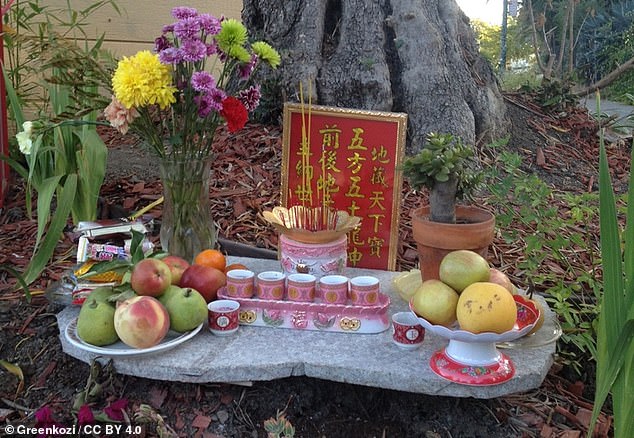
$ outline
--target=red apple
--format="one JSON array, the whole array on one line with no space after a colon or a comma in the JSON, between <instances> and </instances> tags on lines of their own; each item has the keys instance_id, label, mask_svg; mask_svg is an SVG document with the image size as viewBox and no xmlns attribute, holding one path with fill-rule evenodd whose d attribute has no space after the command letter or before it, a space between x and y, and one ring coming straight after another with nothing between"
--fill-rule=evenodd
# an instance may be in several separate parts
<instances>
[{"instance_id":1,"label":"red apple","mask_svg":"<svg viewBox=\"0 0 634 438\"><path fill-rule=\"evenodd\" d=\"M141 260L134 265L130 278L130 284L133 290L139 295L157 297L161 295L171 284L171 274L169 266L164 262L158 259L151 258Z\"/></svg>"},{"instance_id":2,"label":"red apple","mask_svg":"<svg viewBox=\"0 0 634 438\"><path fill-rule=\"evenodd\" d=\"M170 269L171 275L171 285L179 285L183 273L190 265L186 260L178 256L174 255L168 255L161 260L168 265Z\"/></svg>"},{"instance_id":3,"label":"red apple","mask_svg":"<svg viewBox=\"0 0 634 438\"><path fill-rule=\"evenodd\" d=\"M148 348L156 345L161 342L169 330L170 324L169 314L163 304L160 303L158 299L150 296L136 296L120 303L117 307L114 313L114 324L115 330L121 341L130 346L136 348Z\"/></svg>"},{"instance_id":4,"label":"red apple","mask_svg":"<svg viewBox=\"0 0 634 438\"><path fill-rule=\"evenodd\" d=\"M183 272L180 283L180 287L185 288L192 288L199 292L204 297L206 302L208 303L216 299L218 290L222 287L226 285L226 275L221 271L211 267L199 265L192 265Z\"/></svg>"}]
</instances>

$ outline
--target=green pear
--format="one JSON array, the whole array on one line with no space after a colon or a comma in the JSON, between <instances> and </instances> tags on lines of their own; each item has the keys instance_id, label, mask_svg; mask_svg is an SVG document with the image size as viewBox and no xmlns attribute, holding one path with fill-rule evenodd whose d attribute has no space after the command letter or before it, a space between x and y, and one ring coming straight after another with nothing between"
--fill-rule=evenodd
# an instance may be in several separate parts
<instances>
[{"instance_id":1,"label":"green pear","mask_svg":"<svg viewBox=\"0 0 634 438\"><path fill-rule=\"evenodd\" d=\"M158 300L165 306L168 301L174 296L180 293L182 293L182 289L178 286L174 285L170 285L162 295L158 297Z\"/></svg>"},{"instance_id":2,"label":"green pear","mask_svg":"<svg viewBox=\"0 0 634 438\"><path fill-rule=\"evenodd\" d=\"M87 299L81 307L77 322L77 335L85 342L92 345L99 346L109 345L119 340L114 324L114 319L115 307L109 303L104 301L100 302L94 299Z\"/></svg>"},{"instance_id":3,"label":"green pear","mask_svg":"<svg viewBox=\"0 0 634 438\"><path fill-rule=\"evenodd\" d=\"M417 314L433 324L441 325L449 327L456 321L456 311L459 295L456 291L446 284L439 280L431 279L423 282L414 295L412 299L412 308Z\"/></svg>"},{"instance_id":4,"label":"green pear","mask_svg":"<svg viewBox=\"0 0 634 438\"><path fill-rule=\"evenodd\" d=\"M469 285L477 282L489 282L490 278L490 267L486 259L476 252L468 250L458 250L447 253L442 260L439 267L439 279L453 289L459 294Z\"/></svg>"},{"instance_id":5,"label":"green pear","mask_svg":"<svg viewBox=\"0 0 634 438\"><path fill-rule=\"evenodd\" d=\"M105 302L115 307L115 302L109 300L110 297L117 294L117 293L112 286L99 286L90 292L86 298L86 301L90 300L94 300L98 302Z\"/></svg>"},{"instance_id":6,"label":"green pear","mask_svg":"<svg viewBox=\"0 0 634 438\"><path fill-rule=\"evenodd\" d=\"M182 288L175 286L171 286L159 299L162 304L166 307L170 318L170 329L180 333L192 330L208 319L208 310L206 301L202 295L194 289L190 288Z\"/></svg>"}]
</instances>

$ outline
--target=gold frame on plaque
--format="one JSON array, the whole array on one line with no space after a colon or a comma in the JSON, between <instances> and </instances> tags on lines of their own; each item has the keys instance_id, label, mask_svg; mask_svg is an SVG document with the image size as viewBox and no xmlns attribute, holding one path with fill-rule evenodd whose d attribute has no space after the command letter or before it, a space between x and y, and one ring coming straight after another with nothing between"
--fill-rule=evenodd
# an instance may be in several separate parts
<instances>
[{"instance_id":1,"label":"gold frame on plaque","mask_svg":"<svg viewBox=\"0 0 634 438\"><path fill-rule=\"evenodd\" d=\"M327 205L339 209L346 209L350 214L362 217L361 229L350 232L358 234L349 236L348 266L388 270L395 270L398 245L403 176L400 167L405 148L407 121L407 114L289 103L285 103L283 116L283 145L281 187L281 205L288 208L293 205ZM382 229L383 222L386 218L389 210L389 233ZM302 146L305 142L307 150L300 165L298 157L303 154ZM321 178L315 178L315 168L321 169ZM308 164L312 171L297 169ZM383 254L382 248L388 246L388 255ZM327 161L330 173L324 172ZM366 204L364 210L356 201ZM317 204L320 193L322 204ZM345 204L351 198L351 205Z\"/></svg>"}]
</instances>

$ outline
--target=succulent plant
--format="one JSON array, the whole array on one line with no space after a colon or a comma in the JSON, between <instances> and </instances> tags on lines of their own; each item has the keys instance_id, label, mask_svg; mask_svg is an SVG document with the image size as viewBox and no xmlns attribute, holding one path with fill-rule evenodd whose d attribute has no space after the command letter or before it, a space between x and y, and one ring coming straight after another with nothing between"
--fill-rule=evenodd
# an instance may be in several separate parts
<instances>
[{"instance_id":1,"label":"succulent plant","mask_svg":"<svg viewBox=\"0 0 634 438\"><path fill-rule=\"evenodd\" d=\"M455 208L456 200L466 198L468 199L481 182L481 172L476 168L473 148L463 143L462 139L449 133L435 133L431 132L427 137L424 147L415 155L406 159L402 166L403 174L414 188L419 189L425 187L430 190L430 198L431 220L436 222L451 223L455 222Z\"/></svg>"}]
</instances>

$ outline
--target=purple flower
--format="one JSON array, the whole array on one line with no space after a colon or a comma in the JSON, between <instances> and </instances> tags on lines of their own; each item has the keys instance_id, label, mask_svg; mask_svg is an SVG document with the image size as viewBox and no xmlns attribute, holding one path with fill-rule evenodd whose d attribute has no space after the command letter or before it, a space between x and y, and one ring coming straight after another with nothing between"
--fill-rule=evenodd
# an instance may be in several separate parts
<instances>
[{"instance_id":1,"label":"purple flower","mask_svg":"<svg viewBox=\"0 0 634 438\"><path fill-rule=\"evenodd\" d=\"M223 107L222 101L223 102L226 98L227 96L225 92L217 88L215 88L209 93L212 101L212 106L215 110L220 111L222 111Z\"/></svg>"},{"instance_id":2,"label":"purple flower","mask_svg":"<svg viewBox=\"0 0 634 438\"><path fill-rule=\"evenodd\" d=\"M171 12L173 17L179 20L196 17L198 14L197 10L195 8L187 7L174 7Z\"/></svg>"},{"instance_id":3,"label":"purple flower","mask_svg":"<svg viewBox=\"0 0 634 438\"><path fill-rule=\"evenodd\" d=\"M252 86L247 89L239 91L238 98L249 112L254 111L258 107L261 96L260 85L255 85L257 86Z\"/></svg>"},{"instance_id":4,"label":"purple flower","mask_svg":"<svg viewBox=\"0 0 634 438\"><path fill-rule=\"evenodd\" d=\"M158 53L171 47L172 47L171 44L167 38L164 35L155 39L155 49L156 53Z\"/></svg>"},{"instance_id":5,"label":"purple flower","mask_svg":"<svg viewBox=\"0 0 634 438\"><path fill-rule=\"evenodd\" d=\"M217 48L216 51L217 55L219 60L224 63L225 62L228 60L228 57L226 53L219 48Z\"/></svg>"},{"instance_id":6,"label":"purple flower","mask_svg":"<svg viewBox=\"0 0 634 438\"><path fill-rule=\"evenodd\" d=\"M196 38L199 36L201 29L200 23L197 19L193 18L186 18L174 24L174 35L179 38L183 40L188 40Z\"/></svg>"},{"instance_id":7,"label":"purple flower","mask_svg":"<svg viewBox=\"0 0 634 438\"><path fill-rule=\"evenodd\" d=\"M257 55L253 54L252 55L250 60L248 63L240 65L238 71L239 78L242 80L247 80L250 76L254 69L258 59Z\"/></svg>"},{"instance_id":8,"label":"purple flower","mask_svg":"<svg viewBox=\"0 0 634 438\"><path fill-rule=\"evenodd\" d=\"M181 48L182 57L184 61L191 62L195 62L203 60L207 55L207 47L201 40L196 39L194 40L185 40Z\"/></svg>"},{"instance_id":9,"label":"purple flower","mask_svg":"<svg viewBox=\"0 0 634 438\"><path fill-rule=\"evenodd\" d=\"M207 56L210 56L215 54L219 51L218 50L217 44L215 40L211 40L213 41L209 43L211 44L207 44Z\"/></svg>"},{"instance_id":10,"label":"purple flower","mask_svg":"<svg viewBox=\"0 0 634 438\"><path fill-rule=\"evenodd\" d=\"M179 48L173 47L168 47L158 53L161 64L171 65L170 64L174 65L178 64L183 61L183 54Z\"/></svg>"},{"instance_id":11,"label":"purple flower","mask_svg":"<svg viewBox=\"0 0 634 438\"><path fill-rule=\"evenodd\" d=\"M90 424L94 423L95 420L92 411L88 405L84 404L80 408L77 415L78 423L81 425L86 424Z\"/></svg>"},{"instance_id":12,"label":"purple flower","mask_svg":"<svg viewBox=\"0 0 634 438\"><path fill-rule=\"evenodd\" d=\"M202 94L193 98L198 107L198 113L197 113L200 118L204 118L208 116L212 111L221 111L223 107L222 104L225 94L221 91L215 88L209 93Z\"/></svg>"},{"instance_id":13,"label":"purple flower","mask_svg":"<svg viewBox=\"0 0 634 438\"><path fill-rule=\"evenodd\" d=\"M106 415L111 419L117 421L124 421L124 416L123 412L127 407L128 403L127 399L123 398L111 403L103 410Z\"/></svg>"},{"instance_id":14,"label":"purple flower","mask_svg":"<svg viewBox=\"0 0 634 438\"><path fill-rule=\"evenodd\" d=\"M174 24L167 24L169 25L164 25L162 29L162 34L165 34L173 32L174 28Z\"/></svg>"},{"instance_id":15,"label":"purple flower","mask_svg":"<svg viewBox=\"0 0 634 438\"><path fill-rule=\"evenodd\" d=\"M211 112L213 108L212 107L212 100L210 95L204 94L203 95L195 96L194 100L198 107L197 113L199 118L204 118L208 116Z\"/></svg>"},{"instance_id":16,"label":"purple flower","mask_svg":"<svg viewBox=\"0 0 634 438\"><path fill-rule=\"evenodd\" d=\"M204 32L208 34L214 35L219 33L221 29L220 20L213 16L209 14L200 14L198 17L199 23Z\"/></svg>"},{"instance_id":17,"label":"purple flower","mask_svg":"<svg viewBox=\"0 0 634 438\"><path fill-rule=\"evenodd\" d=\"M192 74L191 83L193 87L196 91L200 91L209 93L215 88L216 84L215 78L207 71L197 71Z\"/></svg>"}]
</instances>

